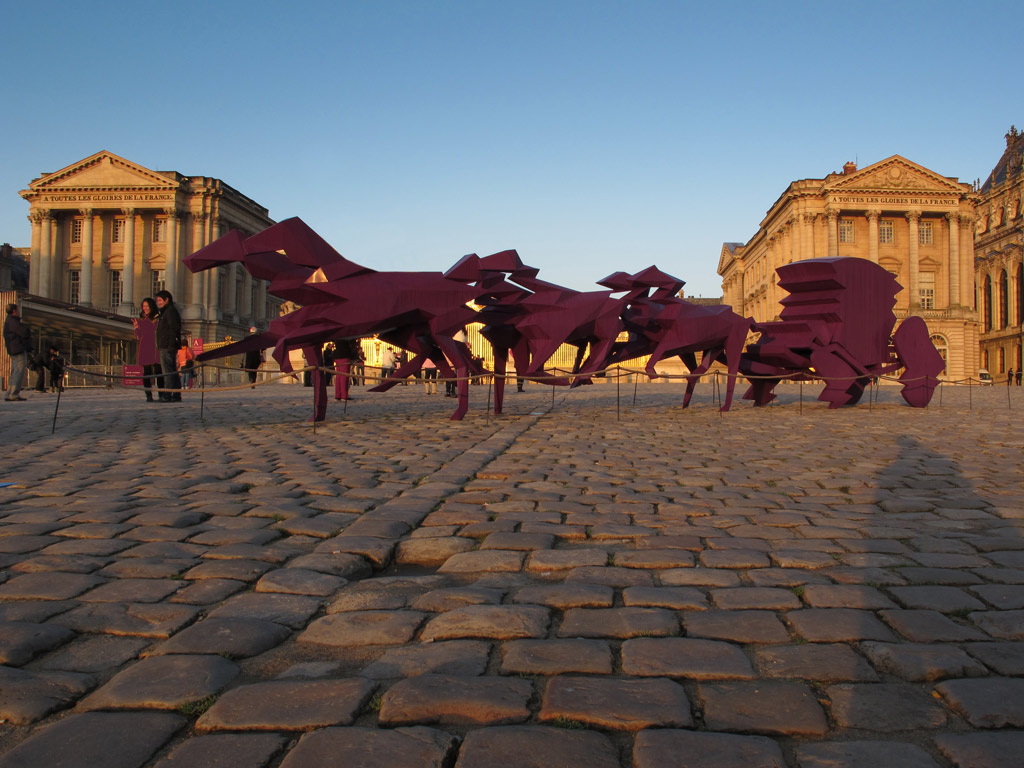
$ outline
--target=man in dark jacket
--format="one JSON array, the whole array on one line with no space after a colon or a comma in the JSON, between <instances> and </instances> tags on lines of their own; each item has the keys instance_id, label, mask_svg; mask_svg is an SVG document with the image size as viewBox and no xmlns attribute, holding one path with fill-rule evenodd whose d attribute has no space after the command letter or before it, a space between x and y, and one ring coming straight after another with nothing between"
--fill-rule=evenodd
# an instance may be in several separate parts
<instances>
[{"instance_id":1,"label":"man in dark jacket","mask_svg":"<svg viewBox=\"0 0 1024 768\"><path fill-rule=\"evenodd\" d=\"M159 394L160 402L181 402L181 382L177 366L177 353L181 345L181 322L179 313L174 304L172 295L167 290L161 290L156 294L155 299L159 312L156 334L156 342L163 374L161 378L161 387L164 391Z\"/></svg>"},{"instance_id":2,"label":"man in dark jacket","mask_svg":"<svg viewBox=\"0 0 1024 768\"><path fill-rule=\"evenodd\" d=\"M8 304L3 332L6 348L11 360L11 373L5 401L25 401L19 394L25 375L30 344L30 331L20 320L19 311L16 304Z\"/></svg>"}]
</instances>

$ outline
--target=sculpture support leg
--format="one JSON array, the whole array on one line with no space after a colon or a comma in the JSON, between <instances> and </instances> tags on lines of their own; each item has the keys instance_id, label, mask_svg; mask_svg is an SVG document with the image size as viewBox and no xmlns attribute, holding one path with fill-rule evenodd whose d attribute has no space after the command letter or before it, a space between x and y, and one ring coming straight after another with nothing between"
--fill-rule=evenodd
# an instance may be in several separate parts
<instances>
[{"instance_id":1,"label":"sculpture support leg","mask_svg":"<svg viewBox=\"0 0 1024 768\"><path fill-rule=\"evenodd\" d=\"M318 347L304 347L303 351L307 364L315 367L312 373L312 382L314 390L314 414L311 422L322 422L326 420L327 396L326 377L322 368L323 364L322 353Z\"/></svg>"},{"instance_id":2,"label":"sculpture support leg","mask_svg":"<svg viewBox=\"0 0 1024 768\"><path fill-rule=\"evenodd\" d=\"M498 415L502 414L505 383L505 375L507 368L507 364L508 354L507 350L494 348L494 414Z\"/></svg>"},{"instance_id":3,"label":"sculpture support leg","mask_svg":"<svg viewBox=\"0 0 1024 768\"><path fill-rule=\"evenodd\" d=\"M351 359L341 359L334 362L336 374L335 381L335 400L349 400L349 393L350 381Z\"/></svg>"},{"instance_id":4,"label":"sculpture support leg","mask_svg":"<svg viewBox=\"0 0 1024 768\"><path fill-rule=\"evenodd\" d=\"M469 390L468 369L463 365L457 368L456 367L458 404L456 411L451 415L451 420L461 420L465 415L468 410L469 394Z\"/></svg>"}]
</instances>

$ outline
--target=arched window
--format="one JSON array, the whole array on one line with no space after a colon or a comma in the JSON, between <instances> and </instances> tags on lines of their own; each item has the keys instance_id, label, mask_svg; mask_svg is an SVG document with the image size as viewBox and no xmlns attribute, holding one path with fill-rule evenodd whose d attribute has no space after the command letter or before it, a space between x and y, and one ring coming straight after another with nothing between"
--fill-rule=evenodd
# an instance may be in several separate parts
<instances>
[{"instance_id":1,"label":"arched window","mask_svg":"<svg viewBox=\"0 0 1024 768\"><path fill-rule=\"evenodd\" d=\"M946 338L940 334L933 334L930 338L931 341L940 355L944 363L944 371L948 356L948 342Z\"/></svg>"},{"instance_id":2,"label":"arched window","mask_svg":"<svg viewBox=\"0 0 1024 768\"><path fill-rule=\"evenodd\" d=\"M1016 326L1024 325L1024 263L1018 265L1016 272L1016 322Z\"/></svg>"},{"instance_id":3,"label":"arched window","mask_svg":"<svg viewBox=\"0 0 1024 768\"><path fill-rule=\"evenodd\" d=\"M991 331L993 326L992 307L992 281L990 275L986 275L984 285L983 299L984 325L984 331Z\"/></svg>"},{"instance_id":4,"label":"arched window","mask_svg":"<svg viewBox=\"0 0 1024 768\"><path fill-rule=\"evenodd\" d=\"M999 279L999 328L1006 328L1010 326L1009 319L1008 305L1009 295L1009 285L1008 276L1006 270L1002 270Z\"/></svg>"}]
</instances>

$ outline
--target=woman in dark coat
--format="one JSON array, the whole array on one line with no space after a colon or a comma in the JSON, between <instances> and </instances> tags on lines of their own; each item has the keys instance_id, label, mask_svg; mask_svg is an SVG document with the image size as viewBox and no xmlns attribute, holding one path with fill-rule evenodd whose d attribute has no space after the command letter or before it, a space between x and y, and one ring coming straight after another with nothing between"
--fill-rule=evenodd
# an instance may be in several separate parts
<instances>
[{"instance_id":1,"label":"woman in dark coat","mask_svg":"<svg viewBox=\"0 0 1024 768\"><path fill-rule=\"evenodd\" d=\"M147 402L153 402L151 387L154 380L159 381L162 374L156 342L157 314L157 307L154 299L147 297L142 300L139 318L132 320L135 336L138 341L138 364L143 367L143 379Z\"/></svg>"}]
</instances>

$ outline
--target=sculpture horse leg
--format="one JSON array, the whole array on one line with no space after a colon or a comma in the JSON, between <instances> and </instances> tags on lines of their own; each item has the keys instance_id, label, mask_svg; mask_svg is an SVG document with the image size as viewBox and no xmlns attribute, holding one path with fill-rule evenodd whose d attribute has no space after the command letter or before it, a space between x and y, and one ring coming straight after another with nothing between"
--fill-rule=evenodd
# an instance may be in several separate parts
<instances>
[{"instance_id":1,"label":"sculpture horse leg","mask_svg":"<svg viewBox=\"0 0 1024 768\"><path fill-rule=\"evenodd\" d=\"M505 376L507 368L508 352L508 348L504 347L493 347L494 359L494 375L493 379L494 389L494 414L498 415L502 414L505 384Z\"/></svg>"},{"instance_id":2,"label":"sculpture horse leg","mask_svg":"<svg viewBox=\"0 0 1024 768\"><path fill-rule=\"evenodd\" d=\"M694 352L686 352L679 354L680 360L686 365L689 373L686 378L687 383L683 403L683 408L688 408L696 385L700 378L701 374L695 372L698 367L696 360L696 356Z\"/></svg>"},{"instance_id":3,"label":"sculpture horse leg","mask_svg":"<svg viewBox=\"0 0 1024 768\"><path fill-rule=\"evenodd\" d=\"M312 372L312 382L314 390L314 414L311 422L322 422L326 420L327 398L326 378L322 369L323 363L322 352L320 348L315 346L303 346L302 351L308 366L315 366Z\"/></svg>"},{"instance_id":4,"label":"sculpture horse leg","mask_svg":"<svg viewBox=\"0 0 1024 768\"><path fill-rule=\"evenodd\" d=\"M730 409L739 372L740 361L750 324L746 317L738 322L734 322L725 343L725 362L727 366L728 376L726 397L720 410L724 412Z\"/></svg>"}]
</instances>

